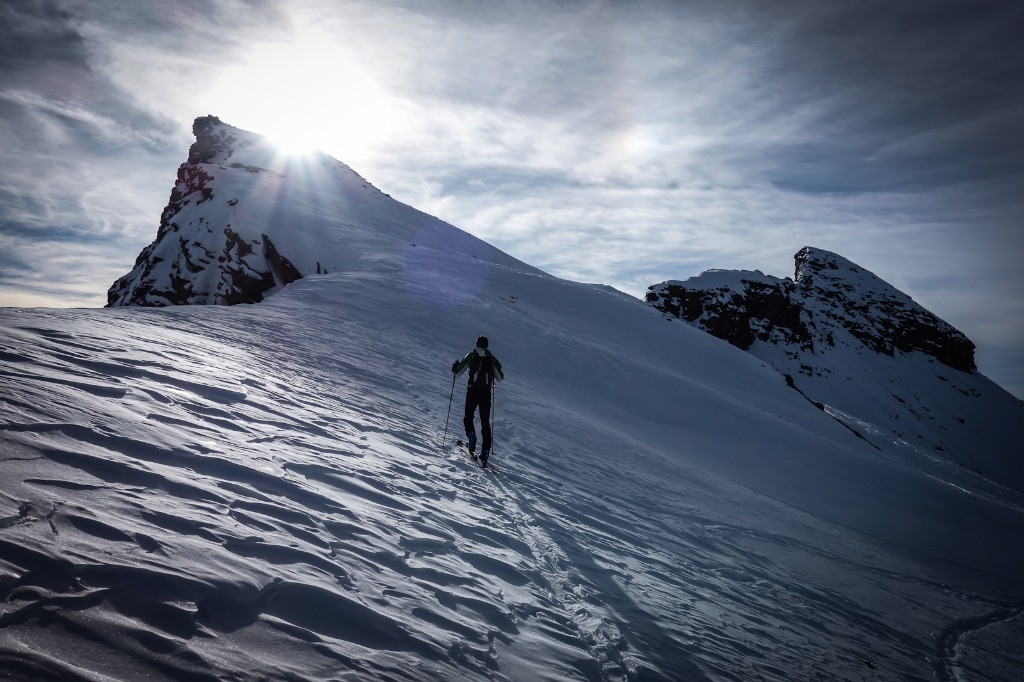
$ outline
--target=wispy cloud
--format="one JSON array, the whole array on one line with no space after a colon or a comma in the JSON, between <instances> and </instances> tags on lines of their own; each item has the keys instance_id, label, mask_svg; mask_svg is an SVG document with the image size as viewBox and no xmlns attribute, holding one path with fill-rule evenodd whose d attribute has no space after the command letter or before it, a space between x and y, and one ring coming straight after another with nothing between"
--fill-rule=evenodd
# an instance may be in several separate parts
<instances>
[{"instance_id":1,"label":"wispy cloud","mask_svg":"<svg viewBox=\"0 0 1024 682\"><path fill-rule=\"evenodd\" d=\"M110 258L110 241L81 242L70 239L53 239L16 240L0 233L0 249L4 254L0 259L0 300L3 306L82 307L99 307L106 304L106 290L113 281L124 273L121 264Z\"/></svg>"},{"instance_id":2,"label":"wispy cloud","mask_svg":"<svg viewBox=\"0 0 1024 682\"><path fill-rule=\"evenodd\" d=\"M49 272L54 284L82 267L103 290L150 239L188 143L191 118L211 112L242 128L294 124L319 131L323 146L395 197L472 231L526 261L568 278L606 282L637 295L654 281L689 276L711 266L792 274L792 253L808 243L847 255L904 289L978 342L982 371L1019 378L1023 346L1021 187L1024 186L1024 9L1011 4L967 4L945 0L855 3L570 1L472 4L451 1L222 0L126 4L114 0L30 1L0 8L0 235L8 255L0 260L0 284L12 292L25 271ZM98 249L79 265L47 259L40 245L81 244ZM32 285L42 291L47 275L38 274Z\"/></svg>"}]
</instances>

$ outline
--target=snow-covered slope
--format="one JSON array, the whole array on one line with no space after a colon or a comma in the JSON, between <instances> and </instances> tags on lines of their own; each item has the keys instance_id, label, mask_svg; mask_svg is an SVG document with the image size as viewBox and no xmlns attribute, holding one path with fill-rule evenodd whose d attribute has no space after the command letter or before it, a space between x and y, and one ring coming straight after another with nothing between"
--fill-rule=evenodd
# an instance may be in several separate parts
<instances>
[{"instance_id":1,"label":"snow-covered slope","mask_svg":"<svg viewBox=\"0 0 1024 682\"><path fill-rule=\"evenodd\" d=\"M869 271L836 254L808 246L797 253L795 279L778 279L759 272L712 270L682 281L670 281L651 287L647 300L656 308L751 353L787 375L795 388L874 444L894 446L906 457L935 457L1024 492L1024 450L1021 446L1024 425L1024 404L976 371L972 344L966 336Z\"/></svg>"},{"instance_id":2,"label":"snow-covered slope","mask_svg":"<svg viewBox=\"0 0 1024 682\"><path fill-rule=\"evenodd\" d=\"M351 269L364 258L372 258L375 252L396 242L442 250L453 250L494 262L530 269L521 263L467 233L397 201L380 192L346 165L324 154L288 155L262 136L227 125L212 115L196 118L193 128L196 138L185 163L180 166L168 206L163 210L156 240L141 251L132 270L112 285L108 293L108 306L132 305L157 306L184 304L229 304L257 302L286 284L306 276Z\"/></svg>"},{"instance_id":3,"label":"snow-covered slope","mask_svg":"<svg viewBox=\"0 0 1024 682\"><path fill-rule=\"evenodd\" d=\"M285 233L272 235L275 247L306 275L255 306L116 307L99 310L0 310L0 669L11 679L771 680L1014 679L1022 661L1024 496L973 472L880 438L865 441L789 387L782 374L755 357L608 288L559 280L513 260L456 229L373 195L383 211L361 220L324 214L324 223L339 226L322 258L344 254L325 275L305 274L307 248L288 251ZM493 472L483 471L450 445L460 418L462 381L453 386L449 365L484 332L508 377L495 393ZM454 403L445 448L441 445L453 387Z\"/></svg>"}]
</instances>

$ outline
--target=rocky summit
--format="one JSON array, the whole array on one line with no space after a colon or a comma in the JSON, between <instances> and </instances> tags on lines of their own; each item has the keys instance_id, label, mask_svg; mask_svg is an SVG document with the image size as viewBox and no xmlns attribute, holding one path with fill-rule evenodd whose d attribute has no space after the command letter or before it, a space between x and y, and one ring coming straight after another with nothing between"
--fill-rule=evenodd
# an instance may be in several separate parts
<instances>
[{"instance_id":1,"label":"rocky summit","mask_svg":"<svg viewBox=\"0 0 1024 682\"><path fill-rule=\"evenodd\" d=\"M879 449L893 443L906 448L911 456L938 457L1017 487L1023 483L1013 470L1007 428L1000 420L1020 412L1020 402L976 373L973 343L962 333L865 268L837 254L808 246L796 253L794 278L777 278L758 271L710 270L686 280L666 281L648 288L647 303L672 318L681 320L754 355L783 374L789 386Z\"/></svg>"},{"instance_id":2,"label":"rocky summit","mask_svg":"<svg viewBox=\"0 0 1024 682\"><path fill-rule=\"evenodd\" d=\"M197 118L192 128L197 141L190 147L187 160L179 167L168 205L162 212L156 239L141 251L131 271L116 281L108 291L108 307L125 305L154 306L189 304L230 304L259 302L273 289L301 278L304 274L278 248L269 233L289 229L290 225L255 215L252 209L260 205L253 177L259 175L266 192L278 189L286 176L268 167L279 152L265 139L225 124L213 115ZM249 175L249 189L238 183L238 175Z\"/></svg>"},{"instance_id":3,"label":"rocky summit","mask_svg":"<svg viewBox=\"0 0 1024 682\"><path fill-rule=\"evenodd\" d=\"M843 329L858 343L875 352L890 356L896 353L922 352L955 369L970 371L975 370L974 345L964 334L919 305L908 296L867 270L832 252L806 246L795 255L796 267L794 279L780 279L755 272L715 270L685 281L669 281L650 287L647 299L654 307L693 324L747 351L755 341L790 347L795 351L810 352L838 344L836 330Z\"/></svg>"},{"instance_id":4,"label":"rocky summit","mask_svg":"<svg viewBox=\"0 0 1024 682\"><path fill-rule=\"evenodd\" d=\"M290 261L280 253L269 235L262 231L250 236L231 221L231 214L240 201L236 196L224 196L217 179L221 171L241 169L250 173L270 172L263 168L230 160L237 148L253 147L253 140L243 140L214 116L196 118L193 128L196 140L189 150L188 160L179 167L168 205L162 212L156 240L141 251L131 272L118 279L108 291L108 306L129 305L154 306L212 303L217 304L251 303L260 301L269 290L299 279L303 276Z\"/></svg>"},{"instance_id":5,"label":"rocky summit","mask_svg":"<svg viewBox=\"0 0 1024 682\"><path fill-rule=\"evenodd\" d=\"M470 259L469 270L480 271L479 262L498 262L511 267L529 267L461 230L385 195L345 164L323 153L287 154L264 136L228 125L213 115L197 118L192 128L196 139L180 167L154 241L142 249L131 271L116 281L108 291L108 307L201 304L227 305L258 302L298 279L350 271L363 261L380 264L379 254L398 240L408 251L402 264L410 272L431 272L430 277L443 278L451 273L434 272L419 261L430 258L431 248L464 250Z\"/></svg>"}]
</instances>

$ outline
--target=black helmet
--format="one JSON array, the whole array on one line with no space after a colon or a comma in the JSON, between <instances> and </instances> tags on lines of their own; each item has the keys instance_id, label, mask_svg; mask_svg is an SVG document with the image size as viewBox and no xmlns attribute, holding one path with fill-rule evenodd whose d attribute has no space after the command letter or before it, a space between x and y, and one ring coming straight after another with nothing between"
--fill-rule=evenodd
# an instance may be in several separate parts
<instances>
[{"instance_id":1,"label":"black helmet","mask_svg":"<svg viewBox=\"0 0 1024 682\"><path fill-rule=\"evenodd\" d=\"M484 349L488 348L488 340L486 336L479 336L476 340L476 346Z\"/></svg>"}]
</instances>

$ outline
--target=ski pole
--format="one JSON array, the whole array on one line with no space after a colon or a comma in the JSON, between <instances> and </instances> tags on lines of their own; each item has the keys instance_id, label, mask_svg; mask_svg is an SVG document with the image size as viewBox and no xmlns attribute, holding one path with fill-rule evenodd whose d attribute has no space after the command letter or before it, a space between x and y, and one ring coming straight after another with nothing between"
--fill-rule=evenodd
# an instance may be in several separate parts
<instances>
[{"instance_id":1,"label":"ski pole","mask_svg":"<svg viewBox=\"0 0 1024 682\"><path fill-rule=\"evenodd\" d=\"M442 451L445 446L447 433L454 393L455 383L457 375L453 374L452 386L448 409L448 413L446 419L443 439L442 444Z\"/></svg>"},{"instance_id":2,"label":"ski pole","mask_svg":"<svg viewBox=\"0 0 1024 682\"><path fill-rule=\"evenodd\" d=\"M491 390L491 411L490 415L491 427L491 455L494 451L494 430L493 426L496 420L495 418L496 410L495 408L496 402L495 403L496 388L492 383Z\"/></svg>"}]
</instances>

